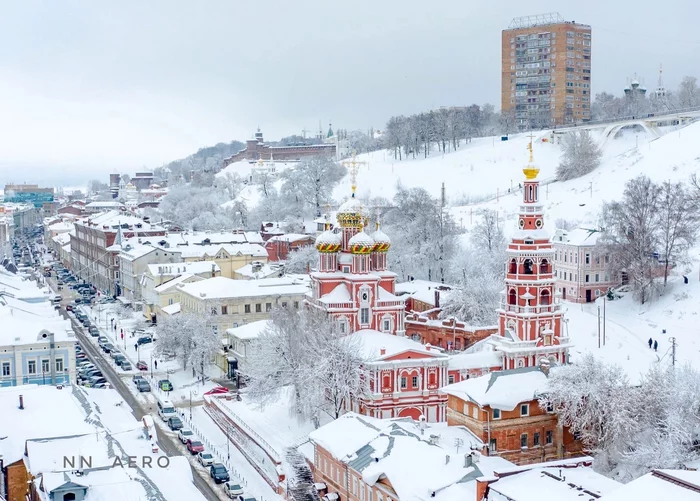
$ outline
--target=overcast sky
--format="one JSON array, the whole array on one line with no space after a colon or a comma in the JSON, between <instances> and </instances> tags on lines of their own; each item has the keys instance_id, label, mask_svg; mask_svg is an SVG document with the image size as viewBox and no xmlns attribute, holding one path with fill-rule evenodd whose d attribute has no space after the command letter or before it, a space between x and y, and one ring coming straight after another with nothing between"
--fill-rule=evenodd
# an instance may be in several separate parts
<instances>
[{"instance_id":1,"label":"overcast sky","mask_svg":"<svg viewBox=\"0 0 700 501\"><path fill-rule=\"evenodd\" d=\"M565 18L593 26L592 80L594 93L604 90L620 93L628 78L636 72L650 89L656 86L659 64L663 62L666 87L675 88L684 74L700 74L700 36L695 25L700 8L695 0L617 2L598 0L580 2L440 0L353 0L349 2L306 0L203 0L103 0L14 0L0 3L0 183L30 181L60 184L100 177L116 170L130 173L144 166L152 168L217 142L248 138L259 124L267 138L274 139L332 122L334 127L353 128L383 127L389 117L442 106L490 102L499 107L500 77L500 35L514 17L552 11L556 5Z\"/></svg>"}]
</instances>

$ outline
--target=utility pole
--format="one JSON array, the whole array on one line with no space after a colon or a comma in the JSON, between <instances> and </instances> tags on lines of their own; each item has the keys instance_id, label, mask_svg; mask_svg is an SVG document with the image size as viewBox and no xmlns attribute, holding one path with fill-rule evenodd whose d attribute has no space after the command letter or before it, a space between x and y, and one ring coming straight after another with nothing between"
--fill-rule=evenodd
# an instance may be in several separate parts
<instances>
[{"instance_id":1,"label":"utility pole","mask_svg":"<svg viewBox=\"0 0 700 501\"><path fill-rule=\"evenodd\" d=\"M675 368L676 356L676 339L675 337L671 337L670 340L672 344L672 364Z\"/></svg>"},{"instance_id":2,"label":"utility pole","mask_svg":"<svg viewBox=\"0 0 700 501\"><path fill-rule=\"evenodd\" d=\"M601 348L601 313L600 306L597 307L598 327L598 347Z\"/></svg>"},{"instance_id":3,"label":"utility pole","mask_svg":"<svg viewBox=\"0 0 700 501\"><path fill-rule=\"evenodd\" d=\"M604 294L603 299L603 335L602 333L603 341L603 345L607 344L606 343L606 297Z\"/></svg>"},{"instance_id":4,"label":"utility pole","mask_svg":"<svg viewBox=\"0 0 700 501\"><path fill-rule=\"evenodd\" d=\"M593 198L592 187L593 183L591 180L590 185L590 194L591 198Z\"/></svg>"}]
</instances>

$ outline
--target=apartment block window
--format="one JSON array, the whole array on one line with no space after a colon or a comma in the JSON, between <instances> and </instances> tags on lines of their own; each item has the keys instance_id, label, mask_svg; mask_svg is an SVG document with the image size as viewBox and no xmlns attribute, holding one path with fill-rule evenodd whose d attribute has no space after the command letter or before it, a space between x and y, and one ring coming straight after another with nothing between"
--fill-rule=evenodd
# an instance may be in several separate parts
<instances>
[{"instance_id":1,"label":"apartment block window","mask_svg":"<svg viewBox=\"0 0 700 501\"><path fill-rule=\"evenodd\" d=\"M244 304L244 312L247 313L251 313L251 309L250 304L246 304L245 306Z\"/></svg>"},{"instance_id":2,"label":"apartment block window","mask_svg":"<svg viewBox=\"0 0 700 501\"><path fill-rule=\"evenodd\" d=\"M529 416L529 404L521 404L520 409L520 415L524 417L525 416Z\"/></svg>"},{"instance_id":3,"label":"apartment block window","mask_svg":"<svg viewBox=\"0 0 700 501\"><path fill-rule=\"evenodd\" d=\"M493 409L492 411L493 415L493 419L496 420L501 419L501 410L499 409Z\"/></svg>"},{"instance_id":4,"label":"apartment block window","mask_svg":"<svg viewBox=\"0 0 700 501\"><path fill-rule=\"evenodd\" d=\"M211 315L217 315L218 311L216 307L212 307L211 310Z\"/></svg>"},{"instance_id":5,"label":"apartment block window","mask_svg":"<svg viewBox=\"0 0 700 501\"><path fill-rule=\"evenodd\" d=\"M520 440L520 444L521 448L527 448L528 444L528 435L526 434L521 434Z\"/></svg>"},{"instance_id":6,"label":"apartment block window","mask_svg":"<svg viewBox=\"0 0 700 501\"><path fill-rule=\"evenodd\" d=\"M497 439L493 438L492 438L489 443L489 449L491 453L493 453L497 451Z\"/></svg>"},{"instance_id":7,"label":"apartment block window","mask_svg":"<svg viewBox=\"0 0 700 501\"><path fill-rule=\"evenodd\" d=\"M6 377L11 375L10 364L10 362L3 362L2 365L2 371L1 373L3 377Z\"/></svg>"},{"instance_id":8,"label":"apartment block window","mask_svg":"<svg viewBox=\"0 0 700 501\"><path fill-rule=\"evenodd\" d=\"M590 264L590 253L586 253L585 256L585 264Z\"/></svg>"},{"instance_id":9,"label":"apartment block window","mask_svg":"<svg viewBox=\"0 0 700 501\"><path fill-rule=\"evenodd\" d=\"M28 370L28 374L36 374L36 361L34 360L29 360L27 366Z\"/></svg>"},{"instance_id":10,"label":"apartment block window","mask_svg":"<svg viewBox=\"0 0 700 501\"><path fill-rule=\"evenodd\" d=\"M258 303L256 304L255 305L255 312L257 313L261 313L262 311L262 304Z\"/></svg>"},{"instance_id":11,"label":"apartment block window","mask_svg":"<svg viewBox=\"0 0 700 501\"><path fill-rule=\"evenodd\" d=\"M223 315L227 315L228 313L228 309L227 305L222 305L221 308L221 314Z\"/></svg>"},{"instance_id":12,"label":"apartment block window","mask_svg":"<svg viewBox=\"0 0 700 501\"><path fill-rule=\"evenodd\" d=\"M281 304L282 308L287 308L288 304L286 301L283 301Z\"/></svg>"},{"instance_id":13,"label":"apartment block window","mask_svg":"<svg viewBox=\"0 0 700 501\"><path fill-rule=\"evenodd\" d=\"M585 282L588 283L589 283L590 279L590 277L587 273L585 276Z\"/></svg>"},{"instance_id":14,"label":"apartment block window","mask_svg":"<svg viewBox=\"0 0 700 501\"><path fill-rule=\"evenodd\" d=\"M47 359L42 359L41 363L41 367L42 373L49 373L51 369L50 368L50 361Z\"/></svg>"},{"instance_id":15,"label":"apartment block window","mask_svg":"<svg viewBox=\"0 0 700 501\"><path fill-rule=\"evenodd\" d=\"M299 309L299 302L294 300L293 305L295 309Z\"/></svg>"},{"instance_id":16,"label":"apartment block window","mask_svg":"<svg viewBox=\"0 0 700 501\"><path fill-rule=\"evenodd\" d=\"M550 431L546 431L546 434L545 441L547 445L551 445L553 442L553 435L551 429Z\"/></svg>"},{"instance_id":17,"label":"apartment block window","mask_svg":"<svg viewBox=\"0 0 700 501\"><path fill-rule=\"evenodd\" d=\"M595 274L595 281L596 283L599 282L599 274Z\"/></svg>"},{"instance_id":18,"label":"apartment block window","mask_svg":"<svg viewBox=\"0 0 700 501\"><path fill-rule=\"evenodd\" d=\"M535 432L533 436L533 446L535 446L535 447L540 445L540 434L539 432Z\"/></svg>"},{"instance_id":19,"label":"apartment block window","mask_svg":"<svg viewBox=\"0 0 700 501\"><path fill-rule=\"evenodd\" d=\"M58 358L55 360L56 372L60 372L59 373L64 371L64 365L63 360L62 358Z\"/></svg>"},{"instance_id":20,"label":"apartment block window","mask_svg":"<svg viewBox=\"0 0 700 501\"><path fill-rule=\"evenodd\" d=\"M270 312L272 309L272 303L266 303L266 312Z\"/></svg>"},{"instance_id":21,"label":"apartment block window","mask_svg":"<svg viewBox=\"0 0 700 501\"><path fill-rule=\"evenodd\" d=\"M406 389L407 387L407 379L404 375L404 377L401 377L400 385L401 389Z\"/></svg>"},{"instance_id":22,"label":"apartment block window","mask_svg":"<svg viewBox=\"0 0 700 501\"><path fill-rule=\"evenodd\" d=\"M413 376L412 379L412 388L418 388L418 378L417 376Z\"/></svg>"}]
</instances>

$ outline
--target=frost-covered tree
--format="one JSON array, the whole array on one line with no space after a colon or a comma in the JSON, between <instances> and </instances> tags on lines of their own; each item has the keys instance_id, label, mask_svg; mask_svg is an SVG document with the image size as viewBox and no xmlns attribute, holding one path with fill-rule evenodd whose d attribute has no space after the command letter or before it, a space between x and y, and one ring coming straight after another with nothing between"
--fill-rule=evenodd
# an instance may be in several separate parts
<instances>
[{"instance_id":1,"label":"frost-covered tree","mask_svg":"<svg viewBox=\"0 0 700 501\"><path fill-rule=\"evenodd\" d=\"M683 183L673 183L666 181L659 186L659 205L657 215L657 228L659 232L659 251L662 255L664 260L664 286L666 285L671 264L687 262L688 256L688 251L695 242L698 230L699 214L695 199Z\"/></svg>"},{"instance_id":2,"label":"frost-covered tree","mask_svg":"<svg viewBox=\"0 0 700 501\"><path fill-rule=\"evenodd\" d=\"M362 374L362 351L356 344L355 338L341 336L338 325L325 312L315 309L301 309L279 308L273 310L269 326L251 345L246 367L249 396L263 406L278 400L283 391L290 390L293 395L293 414L301 418L318 420L321 412L326 412L334 418L338 417L351 395L358 395L364 390Z\"/></svg>"},{"instance_id":3,"label":"frost-covered tree","mask_svg":"<svg viewBox=\"0 0 700 501\"><path fill-rule=\"evenodd\" d=\"M318 252L314 245L307 245L296 249L290 252L288 255L284 265L284 269L286 273L297 274L304 274L315 268L318 263Z\"/></svg>"},{"instance_id":4,"label":"frost-covered tree","mask_svg":"<svg viewBox=\"0 0 700 501\"><path fill-rule=\"evenodd\" d=\"M312 208L316 216L320 216L322 207L328 203L333 189L337 184L347 173L347 169L326 156L318 155L303 160L293 168L285 171L282 176L283 181L282 190L287 196L292 197L298 204L298 213L302 213L304 207Z\"/></svg>"},{"instance_id":5,"label":"frost-covered tree","mask_svg":"<svg viewBox=\"0 0 700 501\"><path fill-rule=\"evenodd\" d=\"M498 212L490 209L484 209L478 212L478 220L471 232L470 238L472 245L476 248L487 252L490 254L497 250L505 249L505 238L503 234L502 226L499 222Z\"/></svg>"},{"instance_id":6,"label":"frost-covered tree","mask_svg":"<svg viewBox=\"0 0 700 501\"><path fill-rule=\"evenodd\" d=\"M603 222L604 230L600 241L604 251L610 255L613 272L618 273L626 272L631 282L636 297L644 304L655 290L654 269L658 264L658 260L653 257L659 250L658 212L660 203L658 186L645 176L640 176L627 182L621 200L605 203L603 209Z\"/></svg>"},{"instance_id":7,"label":"frost-covered tree","mask_svg":"<svg viewBox=\"0 0 700 501\"><path fill-rule=\"evenodd\" d=\"M517 131L517 122L515 110L516 109L512 108L504 111L502 110L499 116L499 127L501 133L507 135L513 133Z\"/></svg>"},{"instance_id":8,"label":"frost-covered tree","mask_svg":"<svg viewBox=\"0 0 700 501\"><path fill-rule=\"evenodd\" d=\"M700 458L698 443L700 424L700 374L690 366L676 367L653 364L639 383L632 386L620 366L606 364L587 354L576 364L553 368L550 373L546 393L540 397L540 406L557 414L560 424L579 434L586 450L596 458L596 465L602 472L625 482L658 468L685 468L687 464Z\"/></svg>"},{"instance_id":9,"label":"frost-covered tree","mask_svg":"<svg viewBox=\"0 0 700 501\"><path fill-rule=\"evenodd\" d=\"M601 150L591 135L589 131L585 130L570 132L564 136L562 157L556 171L558 181L563 181L580 177L591 172L600 165L602 154Z\"/></svg>"},{"instance_id":10,"label":"frost-covered tree","mask_svg":"<svg viewBox=\"0 0 700 501\"><path fill-rule=\"evenodd\" d=\"M481 219L472 231L468 248L456 254L450 267L452 280L457 284L457 288L445 295L441 303L440 318L455 318L473 326L494 325L497 319L496 309L498 308L503 287L506 242L499 224L497 212L486 210L481 213Z\"/></svg>"},{"instance_id":11,"label":"frost-covered tree","mask_svg":"<svg viewBox=\"0 0 700 501\"><path fill-rule=\"evenodd\" d=\"M697 78L692 76L685 76L680 84L677 95L678 107L685 108L696 106L700 103L700 90L697 84Z\"/></svg>"},{"instance_id":12,"label":"frost-covered tree","mask_svg":"<svg viewBox=\"0 0 700 501\"><path fill-rule=\"evenodd\" d=\"M394 198L394 206L385 216L386 233L392 237L392 250L388 255L389 267L399 273L405 280L409 275L427 280L444 281L448 274L448 264L457 248L456 243L457 228L441 200L434 198L423 188L404 189L400 185Z\"/></svg>"},{"instance_id":13,"label":"frost-covered tree","mask_svg":"<svg viewBox=\"0 0 700 501\"><path fill-rule=\"evenodd\" d=\"M165 316L159 320L157 328L157 337L154 354L159 357L176 358L183 364L183 368L190 366L197 368L203 377L205 367L214 355L221 347L220 339L213 329L211 324L209 315L192 312L187 312L171 316Z\"/></svg>"}]
</instances>

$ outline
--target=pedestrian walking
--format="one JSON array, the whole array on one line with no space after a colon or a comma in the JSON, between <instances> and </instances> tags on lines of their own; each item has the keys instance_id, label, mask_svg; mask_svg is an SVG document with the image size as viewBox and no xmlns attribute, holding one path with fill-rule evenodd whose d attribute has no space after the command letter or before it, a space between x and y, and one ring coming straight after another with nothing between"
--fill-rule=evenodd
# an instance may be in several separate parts
<instances>
[{"instance_id":1,"label":"pedestrian walking","mask_svg":"<svg viewBox=\"0 0 700 501\"><path fill-rule=\"evenodd\" d=\"M650 350L652 347L653 342L652 338L649 338L648 343Z\"/></svg>"},{"instance_id":2,"label":"pedestrian walking","mask_svg":"<svg viewBox=\"0 0 700 501\"><path fill-rule=\"evenodd\" d=\"M154 367L157 371L158 365L158 363L156 359L154 362Z\"/></svg>"},{"instance_id":3,"label":"pedestrian walking","mask_svg":"<svg viewBox=\"0 0 700 501\"><path fill-rule=\"evenodd\" d=\"M139 350L138 349L138 343L135 343L134 346L135 351Z\"/></svg>"},{"instance_id":4,"label":"pedestrian walking","mask_svg":"<svg viewBox=\"0 0 700 501\"><path fill-rule=\"evenodd\" d=\"M656 341L654 341L653 347L655 352L656 351L657 351L658 346L658 342Z\"/></svg>"}]
</instances>

